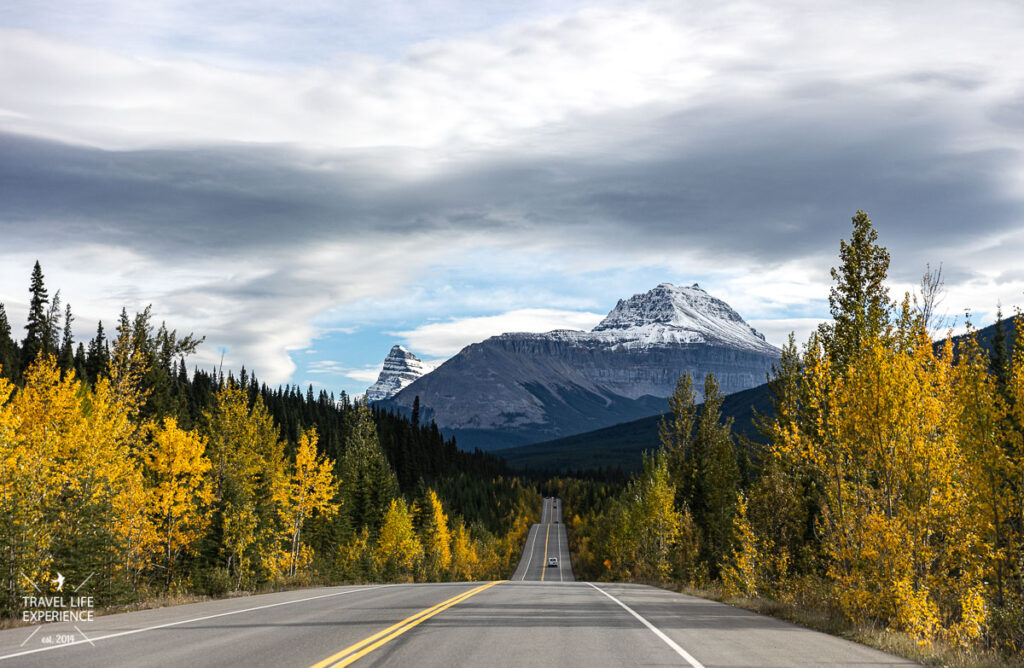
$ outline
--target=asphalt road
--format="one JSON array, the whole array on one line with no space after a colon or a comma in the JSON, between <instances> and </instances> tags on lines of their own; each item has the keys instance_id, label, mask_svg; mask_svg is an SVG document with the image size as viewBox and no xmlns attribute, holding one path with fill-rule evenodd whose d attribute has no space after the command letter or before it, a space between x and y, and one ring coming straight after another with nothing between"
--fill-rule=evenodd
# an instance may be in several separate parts
<instances>
[{"instance_id":1,"label":"asphalt road","mask_svg":"<svg viewBox=\"0 0 1024 668\"><path fill-rule=\"evenodd\" d=\"M230 599L95 618L92 622L24 627L0 632L0 668L11 666L326 666L330 665L451 667L456 666L817 666L829 665L883 666L915 664L839 639L721 604L641 585L573 582L567 554L563 553L565 566L542 571L521 565L517 573L527 579L492 583L458 583L331 587ZM558 526L564 532L557 503L547 502L541 524L534 526L523 558L538 560L538 543L547 536L549 554ZM551 580L555 572L562 574L563 581Z\"/></svg>"},{"instance_id":2,"label":"asphalt road","mask_svg":"<svg viewBox=\"0 0 1024 668\"><path fill-rule=\"evenodd\" d=\"M544 498L540 523L532 525L526 541L519 565L510 579L514 582L526 581L551 582L574 582L569 551L566 529L562 521L562 505L557 499ZM557 558L557 567L547 565L549 558Z\"/></svg>"}]
</instances>

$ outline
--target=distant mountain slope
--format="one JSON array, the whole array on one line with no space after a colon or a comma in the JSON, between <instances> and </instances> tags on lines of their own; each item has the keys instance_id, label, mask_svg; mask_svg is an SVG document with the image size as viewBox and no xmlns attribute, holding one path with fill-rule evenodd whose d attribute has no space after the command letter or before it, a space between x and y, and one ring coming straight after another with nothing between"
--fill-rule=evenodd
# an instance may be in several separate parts
<instances>
[{"instance_id":1,"label":"distant mountain slope","mask_svg":"<svg viewBox=\"0 0 1024 668\"><path fill-rule=\"evenodd\" d=\"M407 412L418 395L423 420L434 420L445 433L455 435L460 447L488 449L534 442L596 429L660 412L680 375L686 371L699 378L712 371L727 394L759 385L780 353L726 304L695 285L683 288L664 283L648 292L620 301L592 332L558 330L546 333L513 333L500 335L466 347L453 358L378 405Z\"/></svg>"},{"instance_id":2,"label":"distant mountain slope","mask_svg":"<svg viewBox=\"0 0 1024 668\"><path fill-rule=\"evenodd\" d=\"M589 432L524 446L496 450L494 454L504 459L511 469L526 468L557 472L567 472L575 470L620 467L626 472L639 470L643 452L656 450L660 446L659 425L663 417L664 413ZM764 414L772 414L767 383L757 387L728 395L723 402L722 415L734 418L734 434L742 434L756 441L761 439L753 425L754 411Z\"/></svg>"},{"instance_id":3,"label":"distant mountain slope","mask_svg":"<svg viewBox=\"0 0 1024 668\"><path fill-rule=\"evenodd\" d=\"M655 415L589 432L519 447L497 450L494 454L501 456L512 469L526 468L557 472L588 469L621 467L626 472L640 469L642 452L653 450L660 446L658 427L663 415ZM752 422L755 412L765 415L773 414L767 383L757 387L725 396L722 407L723 416L734 418L733 434L741 434L754 441L762 440ZM992 325L977 331L978 342L990 352L996 326ZM1005 323L1009 347L1021 325L1008 319ZM954 337L954 343L960 342L964 336ZM662 412L667 409L663 403Z\"/></svg>"}]
</instances>

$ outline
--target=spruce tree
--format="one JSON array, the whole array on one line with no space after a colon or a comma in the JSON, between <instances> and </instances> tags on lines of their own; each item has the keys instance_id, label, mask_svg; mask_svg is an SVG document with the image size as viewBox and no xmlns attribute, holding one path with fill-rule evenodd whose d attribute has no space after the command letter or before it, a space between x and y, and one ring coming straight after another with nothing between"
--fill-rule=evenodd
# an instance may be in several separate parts
<instances>
[{"instance_id":1,"label":"spruce tree","mask_svg":"<svg viewBox=\"0 0 1024 668\"><path fill-rule=\"evenodd\" d=\"M866 213L860 209L852 220L854 230L849 241L840 240L840 267L831 269L831 275L835 283L830 292L829 300L833 323L829 326L823 326L820 332L827 351L838 368L845 367L864 340L883 334L889 322L892 306L885 283L890 259L887 249L877 244L878 235Z\"/></svg>"},{"instance_id":2,"label":"spruce tree","mask_svg":"<svg viewBox=\"0 0 1024 668\"><path fill-rule=\"evenodd\" d=\"M61 326L61 294L59 289L55 294L47 310L46 319L46 330L43 351L45 355L52 355L57 358L59 363L62 324Z\"/></svg>"},{"instance_id":3,"label":"spruce tree","mask_svg":"<svg viewBox=\"0 0 1024 668\"><path fill-rule=\"evenodd\" d=\"M679 496L679 501L685 501L689 490L692 486L692 464L693 430L697 414L696 397L692 384L692 379L689 373L684 373L677 381L676 388L668 400L671 417L669 422L664 416L659 425L659 437L665 451L668 470Z\"/></svg>"},{"instance_id":4,"label":"spruce tree","mask_svg":"<svg viewBox=\"0 0 1024 668\"><path fill-rule=\"evenodd\" d=\"M84 345L79 341L74 356L73 367L77 378L82 379L86 378L86 373L87 360Z\"/></svg>"},{"instance_id":5,"label":"spruce tree","mask_svg":"<svg viewBox=\"0 0 1024 668\"><path fill-rule=\"evenodd\" d=\"M1010 364L1011 360L1002 313L1001 304L997 308L997 316L994 328L990 358L990 367L995 377L1000 392L1007 396L1007 384L1009 380Z\"/></svg>"},{"instance_id":6,"label":"spruce tree","mask_svg":"<svg viewBox=\"0 0 1024 668\"><path fill-rule=\"evenodd\" d=\"M102 376L106 375L108 371L110 357L110 353L103 326L102 321L99 321L96 336L90 342L86 358L86 370L89 381L95 383Z\"/></svg>"},{"instance_id":7,"label":"spruce tree","mask_svg":"<svg viewBox=\"0 0 1024 668\"><path fill-rule=\"evenodd\" d=\"M40 265L37 259L32 272L30 288L31 297L26 327L26 335L21 345L22 359L22 368L26 368L34 362L36 358L44 349L49 333L49 324L47 318L48 293L45 287L43 274Z\"/></svg>"},{"instance_id":8,"label":"spruce tree","mask_svg":"<svg viewBox=\"0 0 1024 668\"><path fill-rule=\"evenodd\" d=\"M365 525L373 532L377 530L383 517L383 513L391 499L400 495L397 478L381 446L371 412L365 403L356 403L353 427L346 440L345 450L341 463L341 495L343 499L342 512L353 531Z\"/></svg>"},{"instance_id":9,"label":"spruce tree","mask_svg":"<svg viewBox=\"0 0 1024 668\"><path fill-rule=\"evenodd\" d=\"M0 303L0 377L5 377L13 380L18 377L20 369L18 350L17 345L11 337L11 329L3 303Z\"/></svg>"},{"instance_id":10,"label":"spruce tree","mask_svg":"<svg viewBox=\"0 0 1024 668\"><path fill-rule=\"evenodd\" d=\"M696 424L694 435L696 458L689 477L691 488L693 517L704 536L702 551L712 577L716 576L718 566L730 550L732 537L732 526L740 477L734 440L731 433L732 418L721 421L721 407L724 397L713 375L709 374L705 377L704 403Z\"/></svg>"},{"instance_id":11,"label":"spruce tree","mask_svg":"<svg viewBox=\"0 0 1024 668\"><path fill-rule=\"evenodd\" d=\"M73 317L70 304L65 305L64 323L59 358L59 366L65 373L74 369L74 349L72 327Z\"/></svg>"}]
</instances>

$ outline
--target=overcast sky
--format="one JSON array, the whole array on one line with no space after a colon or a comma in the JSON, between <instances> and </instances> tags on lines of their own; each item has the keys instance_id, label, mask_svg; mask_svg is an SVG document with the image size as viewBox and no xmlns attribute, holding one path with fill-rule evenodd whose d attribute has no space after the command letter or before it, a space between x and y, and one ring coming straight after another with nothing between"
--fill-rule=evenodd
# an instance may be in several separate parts
<instances>
[{"instance_id":1,"label":"overcast sky","mask_svg":"<svg viewBox=\"0 0 1024 668\"><path fill-rule=\"evenodd\" d=\"M891 277L899 293L916 285L927 263L943 265L948 287L942 310L988 325L998 302L1007 310L1024 303L1024 9L1019 2L753 2L308 2L0 1L0 296L16 329L23 327L32 262L41 261L49 289L73 305L79 339L91 337L99 318L112 325L122 305L134 311L152 302L157 319L207 337L196 363L250 368L268 384L291 382L360 394L373 379L391 345L398 342L429 360L447 358L464 345L501 332L592 327L618 300L665 282L701 284L779 344L792 329L802 338L827 313L828 273L857 208L867 210L892 254Z\"/></svg>"}]
</instances>

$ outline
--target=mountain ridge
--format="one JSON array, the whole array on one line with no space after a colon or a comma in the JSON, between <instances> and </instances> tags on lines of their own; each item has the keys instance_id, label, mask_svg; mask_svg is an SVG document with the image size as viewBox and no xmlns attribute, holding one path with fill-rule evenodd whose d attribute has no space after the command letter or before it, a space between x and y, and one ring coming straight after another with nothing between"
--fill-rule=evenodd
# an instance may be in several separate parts
<instances>
[{"instance_id":1,"label":"mountain ridge","mask_svg":"<svg viewBox=\"0 0 1024 668\"><path fill-rule=\"evenodd\" d=\"M723 301L710 295L697 285L681 288L665 282L653 289L619 302L593 331L560 330L544 333L505 333L468 346L433 371L420 377L378 405L407 412L418 395L423 420L434 420L442 430L457 437L460 446L491 449L560 437L658 413L683 371L699 376L713 372L725 392L730 393L760 384L780 353Z\"/></svg>"}]
</instances>

